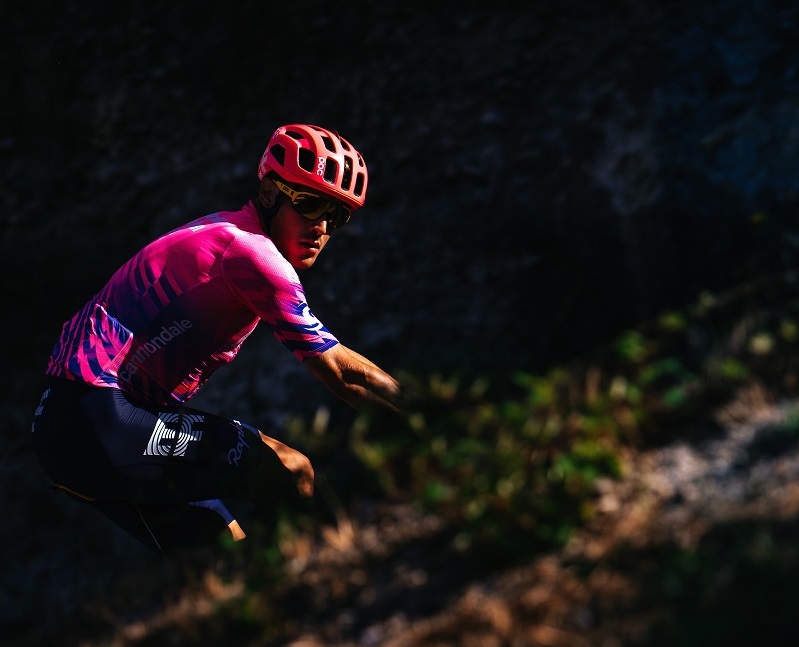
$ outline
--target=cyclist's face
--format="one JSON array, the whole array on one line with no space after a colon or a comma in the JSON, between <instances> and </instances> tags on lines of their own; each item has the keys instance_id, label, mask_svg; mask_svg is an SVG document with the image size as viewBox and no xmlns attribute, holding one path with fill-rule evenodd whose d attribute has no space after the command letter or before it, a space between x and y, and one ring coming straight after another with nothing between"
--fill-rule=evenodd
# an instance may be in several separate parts
<instances>
[{"instance_id":1,"label":"cyclist's face","mask_svg":"<svg viewBox=\"0 0 799 647\"><path fill-rule=\"evenodd\" d=\"M309 220L295 211L286 200L281 206L271 222L270 235L277 248L295 269L299 270L311 267L319 254L328 242L330 235L329 225L325 219Z\"/></svg>"}]
</instances>

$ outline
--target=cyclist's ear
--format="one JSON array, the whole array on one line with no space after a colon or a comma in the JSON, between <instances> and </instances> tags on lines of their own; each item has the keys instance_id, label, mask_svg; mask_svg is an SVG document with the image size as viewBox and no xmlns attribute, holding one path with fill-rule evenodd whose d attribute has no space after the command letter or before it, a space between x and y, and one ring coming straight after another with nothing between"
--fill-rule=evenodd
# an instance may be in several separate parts
<instances>
[{"instance_id":1,"label":"cyclist's ear","mask_svg":"<svg viewBox=\"0 0 799 647\"><path fill-rule=\"evenodd\" d=\"M279 191L273 180L268 177L264 177L260 185L258 193L258 200L261 206L268 209L274 205Z\"/></svg>"}]
</instances>

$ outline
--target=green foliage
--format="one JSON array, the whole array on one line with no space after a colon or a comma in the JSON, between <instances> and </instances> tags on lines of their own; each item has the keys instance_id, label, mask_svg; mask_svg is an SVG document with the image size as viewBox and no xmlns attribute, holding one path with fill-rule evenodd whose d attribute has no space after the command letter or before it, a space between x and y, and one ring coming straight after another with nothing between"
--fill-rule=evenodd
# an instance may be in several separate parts
<instances>
[{"instance_id":1,"label":"green foliage","mask_svg":"<svg viewBox=\"0 0 799 647\"><path fill-rule=\"evenodd\" d=\"M592 512L589 504L597 477L618 477L621 468L616 449L619 427L612 414L612 407L582 406L570 401L570 374L555 370L550 376L538 377L521 372L515 377L520 391L504 400L489 400L477 384L462 386L455 380L433 376L426 384L417 384L421 404L403 420L390 422L364 414L356 423L351 443L357 456L378 474L387 496L414 499L448 519L459 530L455 545L462 550L486 546L503 549L509 557L528 551L532 545L550 545L565 542L571 529Z\"/></svg>"},{"instance_id":2,"label":"green foliage","mask_svg":"<svg viewBox=\"0 0 799 647\"><path fill-rule=\"evenodd\" d=\"M470 382L454 377L431 376L414 382L419 402L405 418L390 420L366 413L358 418L349 437L353 453L375 475L385 497L415 501L447 519L458 530L454 545L464 551L489 547L509 558L520 557L536 547L553 547L567 540L571 530L593 515L597 479L620 477L626 449L664 440L663 434L698 428L716 400L729 399L745 382L760 379L766 371L782 371L779 377L789 385L795 381L795 367L775 361L780 357L791 357L799 334L795 316L796 302L778 301L753 315L744 290L733 297L702 294L696 305L681 312L667 312L653 321L627 332L585 357L539 376L519 369L514 376L515 389L497 397L486 378Z\"/></svg>"}]
</instances>

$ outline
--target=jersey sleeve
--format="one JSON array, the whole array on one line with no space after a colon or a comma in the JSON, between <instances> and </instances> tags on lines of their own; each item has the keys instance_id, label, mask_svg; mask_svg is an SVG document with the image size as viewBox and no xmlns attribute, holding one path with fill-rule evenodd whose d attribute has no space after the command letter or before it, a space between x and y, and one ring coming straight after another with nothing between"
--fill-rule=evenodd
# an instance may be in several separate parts
<instances>
[{"instance_id":1,"label":"jersey sleeve","mask_svg":"<svg viewBox=\"0 0 799 647\"><path fill-rule=\"evenodd\" d=\"M304 290L294 269L277 250L271 240L262 236L241 236L232 241L224 255L224 272L227 283L237 295L271 330L275 337L301 361L321 354L338 343L336 338L311 311L307 303Z\"/></svg>"}]
</instances>

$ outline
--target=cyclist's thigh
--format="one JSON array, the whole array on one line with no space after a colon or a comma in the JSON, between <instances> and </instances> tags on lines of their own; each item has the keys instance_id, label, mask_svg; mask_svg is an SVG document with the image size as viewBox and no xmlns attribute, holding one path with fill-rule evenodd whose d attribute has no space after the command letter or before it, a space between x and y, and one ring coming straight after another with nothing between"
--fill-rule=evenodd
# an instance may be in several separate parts
<instances>
[{"instance_id":1,"label":"cyclist's thigh","mask_svg":"<svg viewBox=\"0 0 799 647\"><path fill-rule=\"evenodd\" d=\"M33 447L39 461L51 479L56 483L67 487L83 496L96 497L107 491L119 487L121 479L115 473L106 453L96 437L92 422L82 402L83 396L98 389L78 383L55 379L48 384L35 414L32 427Z\"/></svg>"},{"instance_id":2,"label":"cyclist's thigh","mask_svg":"<svg viewBox=\"0 0 799 647\"><path fill-rule=\"evenodd\" d=\"M99 439L117 472L129 480L134 500L152 504L187 502L226 497L249 498L253 492L266 452L272 453L261 441L257 430L239 422L187 407L160 410L142 407L130 402L118 390L104 389L115 392L89 394L84 400Z\"/></svg>"}]
</instances>

